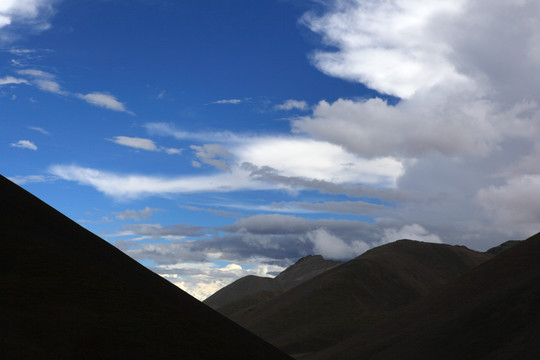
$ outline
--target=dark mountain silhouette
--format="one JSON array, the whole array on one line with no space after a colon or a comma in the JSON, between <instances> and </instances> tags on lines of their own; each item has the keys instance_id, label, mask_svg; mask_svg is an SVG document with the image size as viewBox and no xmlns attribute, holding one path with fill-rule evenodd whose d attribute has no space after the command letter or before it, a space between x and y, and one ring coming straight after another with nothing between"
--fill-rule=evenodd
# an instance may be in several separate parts
<instances>
[{"instance_id":1,"label":"dark mountain silhouette","mask_svg":"<svg viewBox=\"0 0 540 360\"><path fill-rule=\"evenodd\" d=\"M375 324L386 318L390 313L419 299L444 285L448 281L466 272L493 256L489 254L477 252L462 246L426 243L408 240L401 240L371 250L348 262L333 268L279 295L231 314L232 319L293 356L300 358L334 345L356 334L367 331Z\"/></svg>"},{"instance_id":2,"label":"dark mountain silhouette","mask_svg":"<svg viewBox=\"0 0 540 360\"><path fill-rule=\"evenodd\" d=\"M0 353L2 359L248 359L290 359L288 356L190 296L172 284L153 273L111 245L78 225L5 178L0 177L0 214L1 228L0 251Z\"/></svg>"},{"instance_id":3,"label":"dark mountain silhouette","mask_svg":"<svg viewBox=\"0 0 540 360\"><path fill-rule=\"evenodd\" d=\"M310 255L300 259L294 264L274 278L260 277L251 275L239 279L227 286L221 289L205 300L204 303L221 312L228 315L257 303L264 299L268 299L304 282L325 271L342 263L338 261L326 260L320 255Z\"/></svg>"},{"instance_id":4,"label":"dark mountain silhouette","mask_svg":"<svg viewBox=\"0 0 540 360\"><path fill-rule=\"evenodd\" d=\"M375 326L320 354L312 359L382 359L386 360L429 359L538 359L540 351L540 235L538 234L518 244L452 281L438 291L399 311Z\"/></svg>"}]
</instances>

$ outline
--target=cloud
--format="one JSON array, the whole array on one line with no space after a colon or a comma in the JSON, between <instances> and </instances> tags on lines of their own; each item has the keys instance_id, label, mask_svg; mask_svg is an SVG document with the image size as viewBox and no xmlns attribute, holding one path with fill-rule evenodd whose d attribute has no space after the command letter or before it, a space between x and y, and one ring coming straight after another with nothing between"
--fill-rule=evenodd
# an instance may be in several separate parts
<instances>
[{"instance_id":1,"label":"cloud","mask_svg":"<svg viewBox=\"0 0 540 360\"><path fill-rule=\"evenodd\" d=\"M250 275L266 277L272 277L272 274L278 273L286 269L282 266L263 264L256 262L243 262L240 264L233 262L220 266L213 262L197 263L187 263L182 263L158 266L152 269L157 273L189 293L193 296L202 301L214 293L221 288L231 283L238 278Z\"/></svg>"},{"instance_id":2,"label":"cloud","mask_svg":"<svg viewBox=\"0 0 540 360\"><path fill-rule=\"evenodd\" d=\"M375 0L337 0L330 1L325 13L319 16L312 12L306 14L302 19L302 23L321 36L324 44L337 49L336 51L317 50L312 56L312 61L318 69L329 75L362 83L383 93L395 95L401 98L408 98L421 89L429 88L441 83L461 83L467 81L466 77L459 73L448 57L452 52L446 42L440 40L440 31L433 27L441 16L466 16L461 12L466 1L460 0L428 2L422 1L405 1L395 0L382 2Z\"/></svg>"},{"instance_id":3,"label":"cloud","mask_svg":"<svg viewBox=\"0 0 540 360\"><path fill-rule=\"evenodd\" d=\"M227 192L241 190L259 190L273 188L268 185L252 181L249 177L249 172L238 169L231 173L217 174L206 176L189 176L167 177L151 176L135 174L120 174L72 165L54 165L49 168L50 173L62 179L77 182L83 185L88 185L105 194L117 199L132 199L152 195L163 196L169 194L190 193L207 192L205 191Z\"/></svg>"},{"instance_id":4,"label":"cloud","mask_svg":"<svg viewBox=\"0 0 540 360\"><path fill-rule=\"evenodd\" d=\"M277 106L276 104L275 109L280 110L291 110L295 109L300 110L306 110L308 109L308 105L306 101L302 101L291 99L287 100L282 104L278 105Z\"/></svg>"},{"instance_id":5,"label":"cloud","mask_svg":"<svg viewBox=\"0 0 540 360\"><path fill-rule=\"evenodd\" d=\"M56 76L55 75L41 70L35 69L23 69L16 72L21 75L27 76L31 78L31 83L43 91L49 92L61 95L71 95L62 89L60 84L55 80Z\"/></svg>"},{"instance_id":6,"label":"cloud","mask_svg":"<svg viewBox=\"0 0 540 360\"><path fill-rule=\"evenodd\" d=\"M23 26L29 30L34 32L46 30L50 27L49 19L55 12L53 5L60 0L35 0L13 1L9 0L0 2L0 42L11 42L18 38L19 34L12 32L10 27L16 25Z\"/></svg>"},{"instance_id":7,"label":"cloud","mask_svg":"<svg viewBox=\"0 0 540 360\"><path fill-rule=\"evenodd\" d=\"M171 239L180 240L186 237L196 237L206 234L200 226L193 226L185 224L176 224L164 227L158 224L131 224L124 227L125 231L121 235L134 235L139 236L133 240L155 239Z\"/></svg>"},{"instance_id":8,"label":"cloud","mask_svg":"<svg viewBox=\"0 0 540 360\"><path fill-rule=\"evenodd\" d=\"M242 103L245 100L239 99L223 99L214 102L211 104L234 104L234 105Z\"/></svg>"},{"instance_id":9,"label":"cloud","mask_svg":"<svg viewBox=\"0 0 540 360\"><path fill-rule=\"evenodd\" d=\"M129 219L137 221L142 221L147 218L151 217L155 212L160 212L164 210L151 208L149 207L145 207L144 209L140 210L131 210L129 209L119 213L115 213L116 215L116 219L121 220L127 220Z\"/></svg>"},{"instance_id":10,"label":"cloud","mask_svg":"<svg viewBox=\"0 0 540 360\"><path fill-rule=\"evenodd\" d=\"M22 185L30 183L37 183L53 181L56 179L54 178L49 176L39 175L28 175L26 176L22 176L8 177L9 180L19 185Z\"/></svg>"},{"instance_id":11,"label":"cloud","mask_svg":"<svg viewBox=\"0 0 540 360\"><path fill-rule=\"evenodd\" d=\"M314 253L322 255L325 259L343 260L347 260L359 255L370 249L370 246L362 241L354 241L350 244L348 244L336 236L329 233L323 229L317 229L317 230L307 233L305 237L314 244Z\"/></svg>"},{"instance_id":12,"label":"cloud","mask_svg":"<svg viewBox=\"0 0 540 360\"><path fill-rule=\"evenodd\" d=\"M76 96L85 101L93 105L115 111L121 112L125 112L129 114L134 115L134 113L126 109L125 105L116 99L116 97L110 94L101 92L93 92L86 94L77 94Z\"/></svg>"},{"instance_id":13,"label":"cloud","mask_svg":"<svg viewBox=\"0 0 540 360\"><path fill-rule=\"evenodd\" d=\"M191 147L195 152L195 154L199 160L203 163L207 164L226 171L230 171L230 167L226 162L226 160L231 158L233 155L226 149L219 145L215 144L205 144L207 145L200 146L192 145Z\"/></svg>"},{"instance_id":14,"label":"cloud","mask_svg":"<svg viewBox=\"0 0 540 360\"><path fill-rule=\"evenodd\" d=\"M25 84L29 85L29 83L26 79L11 77L13 76L5 76L4 78L0 78L0 86L4 85L17 84Z\"/></svg>"},{"instance_id":15,"label":"cloud","mask_svg":"<svg viewBox=\"0 0 540 360\"><path fill-rule=\"evenodd\" d=\"M180 149L172 148L168 148L156 145L153 140L144 138L135 137L119 136L115 136L114 138L109 140L120 145L143 150L159 152L162 151L166 152L167 154L174 155L180 154L183 151Z\"/></svg>"},{"instance_id":16,"label":"cloud","mask_svg":"<svg viewBox=\"0 0 540 360\"><path fill-rule=\"evenodd\" d=\"M119 136L115 136L111 141L120 145L150 151L159 151L159 149L153 141L149 139L135 137Z\"/></svg>"},{"instance_id":17,"label":"cloud","mask_svg":"<svg viewBox=\"0 0 540 360\"><path fill-rule=\"evenodd\" d=\"M28 140L20 140L15 143L11 143L10 146L18 148L28 149L31 150L36 151L38 148L34 143Z\"/></svg>"},{"instance_id":18,"label":"cloud","mask_svg":"<svg viewBox=\"0 0 540 360\"><path fill-rule=\"evenodd\" d=\"M254 170L254 174L260 175L262 179L269 179L267 172L272 170L276 174L288 177L301 177L307 179L315 179L335 183L349 183L378 184L388 187L394 186L397 179L402 175L404 168L401 162L393 158L386 158L364 159L344 150L341 146L324 141L318 141L304 138L284 137L280 138L268 137L266 138L254 138L232 150L244 164Z\"/></svg>"},{"instance_id":19,"label":"cloud","mask_svg":"<svg viewBox=\"0 0 540 360\"><path fill-rule=\"evenodd\" d=\"M540 231L540 205L538 201L540 197L540 174L526 174L524 175L510 177L505 184L499 186L493 185L479 190L476 198L479 203L488 213L492 218L495 225L499 231L510 234L518 234L522 236L528 236Z\"/></svg>"},{"instance_id":20,"label":"cloud","mask_svg":"<svg viewBox=\"0 0 540 360\"><path fill-rule=\"evenodd\" d=\"M30 126L28 126L28 130L29 129L42 133L44 135L50 135L50 133L46 130L40 127Z\"/></svg>"},{"instance_id":21,"label":"cloud","mask_svg":"<svg viewBox=\"0 0 540 360\"><path fill-rule=\"evenodd\" d=\"M417 224L412 224L410 225L406 225L398 229L392 228L384 229L384 233L380 243L384 244L389 243L398 240L405 239L421 241L435 243L442 243L442 242L438 235L433 234L429 233L426 229L421 226Z\"/></svg>"}]
</instances>

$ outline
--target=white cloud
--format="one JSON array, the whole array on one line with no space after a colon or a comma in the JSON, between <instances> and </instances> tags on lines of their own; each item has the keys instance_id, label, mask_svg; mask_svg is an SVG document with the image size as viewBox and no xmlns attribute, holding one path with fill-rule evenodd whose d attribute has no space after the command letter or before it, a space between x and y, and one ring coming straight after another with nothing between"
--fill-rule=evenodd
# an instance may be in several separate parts
<instances>
[{"instance_id":1,"label":"white cloud","mask_svg":"<svg viewBox=\"0 0 540 360\"><path fill-rule=\"evenodd\" d=\"M275 109L280 110L291 110L295 109L302 110L306 110L308 109L308 105L306 101L302 101L291 99L287 100L282 104L278 105L277 106L276 104Z\"/></svg>"},{"instance_id":2,"label":"white cloud","mask_svg":"<svg viewBox=\"0 0 540 360\"><path fill-rule=\"evenodd\" d=\"M101 92L93 92L86 94L77 94L76 96L90 104L100 107L115 111L124 112L134 115L134 113L126 109L125 105L116 99L116 97L110 94Z\"/></svg>"},{"instance_id":3,"label":"white cloud","mask_svg":"<svg viewBox=\"0 0 540 360\"><path fill-rule=\"evenodd\" d=\"M462 9L466 0L427 1L419 0L410 1L402 0L381 1L375 0L338 0L329 2L328 11L321 16L308 13L303 18L303 22L313 31L320 34L325 44L334 47L338 47L338 51L316 51L312 57L313 63L323 72L329 75L360 82L381 92L407 98L419 90L429 88L441 83L460 83L466 81L466 77L459 73L454 64L447 58L452 54L452 50L445 41L440 41L439 33L432 28L435 22L442 16L463 16Z\"/></svg>"},{"instance_id":4,"label":"white cloud","mask_svg":"<svg viewBox=\"0 0 540 360\"><path fill-rule=\"evenodd\" d=\"M40 127L30 126L28 126L29 129L39 132L45 135L50 135L50 133L46 130Z\"/></svg>"},{"instance_id":5,"label":"white cloud","mask_svg":"<svg viewBox=\"0 0 540 360\"><path fill-rule=\"evenodd\" d=\"M249 171L237 168L231 173L218 174L207 176L194 176L164 177L133 174L121 174L76 166L55 165L48 169L51 173L65 180L75 181L83 185L88 185L109 196L120 199L125 198L135 198L143 196L156 195L162 196L167 194L182 193L193 193L209 191L227 192L241 190L257 190L273 188L267 184L252 181L249 176Z\"/></svg>"},{"instance_id":6,"label":"white cloud","mask_svg":"<svg viewBox=\"0 0 540 360\"><path fill-rule=\"evenodd\" d=\"M402 175L404 169L401 162L393 158L377 158L369 160L357 156L344 150L341 146L323 141L318 141L304 138L286 137L263 137L248 139L231 150L241 162L249 163L258 167L269 167L276 170L280 175L292 177L300 177L327 181L335 183L352 183L377 184L391 187L395 185L395 181Z\"/></svg>"},{"instance_id":7,"label":"white cloud","mask_svg":"<svg viewBox=\"0 0 540 360\"><path fill-rule=\"evenodd\" d=\"M350 259L363 253L369 249L370 245L361 241L354 241L349 244L338 237L329 233L324 229L317 229L306 234L305 237L314 244L314 253L322 255L325 259L332 259L339 260Z\"/></svg>"},{"instance_id":8,"label":"white cloud","mask_svg":"<svg viewBox=\"0 0 540 360\"><path fill-rule=\"evenodd\" d=\"M31 78L31 83L41 90L58 94L63 95L68 95L70 94L62 89L60 84L55 80L56 76L55 75L41 70L35 69L23 69L16 72L21 75L27 76Z\"/></svg>"},{"instance_id":9,"label":"white cloud","mask_svg":"<svg viewBox=\"0 0 540 360\"><path fill-rule=\"evenodd\" d=\"M153 270L193 296L202 301L220 289L237 279L244 276L253 275L265 277L274 277L270 274L281 272L285 268L278 266L247 262L245 267L239 264L233 262L220 267L213 262L207 262L203 263L181 263L170 265L162 265Z\"/></svg>"},{"instance_id":10,"label":"white cloud","mask_svg":"<svg viewBox=\"0 0 540 360\"><path fill-rule=\"evenodd\" d=\"M433 234L429 233L426 229L421 226L417 224L413 224L409 225L405 225L399 229L394 228L390 228L384 229L384 233L380 244L384 244L403 239L415 240L419 241L435 243L442 243L442 242L438 235Z\"/></svg>"},{"instance_id":11,"label":"white cloud","mask_svg":"<svg viewBox=\"0 0 540 360\"><path fill-rule=\"evenodd\" d=\"M223 100L219 100L212 103L215 104L234 104L234 105L242 103L245 100L237 99L221 99Z\"/></svg>"},{"instance_id":12,"label":"white cloud","mask_svg":"<svg viewBox=\"0 0 540 360\"><path fill-rule=\"evenodd\" d=\"M0 86L4 85L17 84L29 84L27 80L26 79L11 77L13 76L5 76L4 78L0 78Z\"/></svg>"},{"instance_id":13,"label":"white cloud","mask_svg":"<svg viewBox=\"0 0 540 360\"><path fill-rule=\"evenodd\" d=\"M159 149L153 141L149 139L135 137L119 136L115 136L111 141L121 145L138 149L141 149L149 151L159 151Z\"/></svg>"},{"instance_id":14,"label":"white cloud","mask_svg":"<svg viewBox=\"0 0 540 360\"><path fill-rule=\"evenodd\" d=\"M163 151L170 155L176 155L181 154L182 150L175 148L168 148L156 145L153 140L144 138L135 137L119 136L115 136L111 141L120 145L137 149L159 152L159 151Z\"/></svg>"},{"instance_id":15,"label":"white cloud","mask_svg":"<svg viewBox=\"0 0 540 360\"><path fill-rule=\"evenodd\" d=\"M48 20L54 13L53 5L60 0L2 0L0 3L0 41L5 42L10 42L17 38L19 35L9 32L10 25L22 25L34 31L43 31L50 27Z\"/></svg>"},{"instance_id":16,"label":"white cloud","mask_svg":"<svg viewBox=\"0 0 540 360\"><path fill-rule=\"evenodd\" d=\"M15 143L13 143L9 144L13 147L22 148L31 150L36 151L38 148L34 143L28 140L20 140Z\"/></svg>"}]
</instances>

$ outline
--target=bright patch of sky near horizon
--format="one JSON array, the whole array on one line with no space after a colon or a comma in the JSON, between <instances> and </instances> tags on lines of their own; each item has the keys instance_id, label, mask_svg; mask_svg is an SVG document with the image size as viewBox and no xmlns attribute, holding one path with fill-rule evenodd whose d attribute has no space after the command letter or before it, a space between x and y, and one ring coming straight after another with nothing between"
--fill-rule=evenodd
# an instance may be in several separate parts
<instances>
[{"instance_id":1,"label":"bright patch of sky near horizon","mask_svg":"<svg viewBox=\"0 0 540 360\"><path fill-rule=\"evenodd\" d=\"M218 1L124 0L30 0L22 2L0 0L0 172L174 283L201 299L237 278L249 274L272 276L300 257L317 252L329 258L349 259L372 247L401 238L462 244L481 251L511 238L523 238L540 230L540 197L539 86L532 75L540 70L540 5L533 1L496 0L488 4L478 0L445 1L409 0L334 0L323 2L304 0Z\"/></svg>"}]
</instances>

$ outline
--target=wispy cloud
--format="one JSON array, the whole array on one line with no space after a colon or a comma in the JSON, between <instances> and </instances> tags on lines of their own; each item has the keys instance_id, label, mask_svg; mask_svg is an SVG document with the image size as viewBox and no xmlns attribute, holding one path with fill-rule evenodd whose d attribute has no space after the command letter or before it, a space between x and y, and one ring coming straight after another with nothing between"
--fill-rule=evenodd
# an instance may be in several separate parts
<instances>
[{"instance_id":1,"label":"wispy cloud","mask_svg":"<svg viewBox=\"0 0 540 360\"><path fill-rule=\"evenodd\" d=\"M115 213L116 217L116 219L121 220L129 220L142 221L150 217L155 213L165 211L161 209L150 208L148 206L143 209L139 210L134 210L128 209L122 212Z\"/></svg>"},{"instance_id":2,"label":"wispy cloud","mask_svg":"<svg viewBox=\"0 0 540 360\"><path fill-rule=\"evenodd\" d=\"M153 140L144 138L135 137L119 136L115 136L114 138L109 140L120 145L133 148L138 149L149 151L154 151L156 152L163 151L171 155L179 154L183 151L181 149L173 148L168 148L156 145Z\"/></svg>"},{"instance_id":3,"label":"wispy cloud","mask_svg":"<svg viewBox=\"0 0 540 360\"><path fill-rule=\"evenodd\" d=\"M10 76L5 76L4 78L0 78L0 86L4 85L17 84L24 84L29 85L29 82L25 79L21 78L17 78Z\"/></svg>"},{"instance_id":4,"label":"wispy cloud","mask_svg":"<svg viewBox=\"0 0 540 360\"><path fill-rule=\"evenodd\" d=\"M214 102L211 104L231 104L236 105L241 103L246 100L238 99L223 99Z\"/></svg>"},{"instance_id":5,"label":"wispy cloud","mask_svg":"<svg viewBox=\"0 0 540 360\"><path fill-rule=\"evenodd\" d=\"M30 129L41 133L45 135L50 135L50 133L46 130L40 127L32 126L28 126L28 129Z\"/></svg>"},{"instance_id":6,"label":"wispy cloud","mask_svg":"<svg viewBox=\"0 0 540 360\"><path fill-rule=\"evenodd\" d=\"M63 90L60 84L56 80L56 75L40 70L36 69L23 69L16 72L21 75L28 76L32 84L39 88L40 90L57 94L62 95L70 95L69 92Z\"/></svg>"},{"instance_id":7,"label":"wispy cloud","mask_svg":"<svg viewBox=\"0 0 540 360\"><path fill-rule=\"evenodd\" d=\"M28 140L20 140L15 143L11 143L10 146L18 148L28 149L31 150L36 151L38 148L34 143Z\"/></svg>"},{"instance_id":8,"label":"wispy cloud","mask_svg":"<svg viewBox=\"0 0 540 360\"><path fill-rule=\"evenodd\" d=\"M115 111L124 112L129 114L134 115L134 113L126 108L124 104L118 101L116 97L110 94L101 92L94 92L86 94L76 94L76 96L90 104L100 107Z\"/></svg>"},{"instance_id":9,"label":"wispy cloud","mask_svg":"<svg viewBox=\"0 0 540 360\"><path fill-rule=\"evenodd\" d=\"M308 109L308 105L306 101L301 101L292 99L288 99L290 100L286 100L283 104L276 105L274 108L278 110L291 110L295 109L300 110L306 110Z\"/></svg>"}]
</instances>

